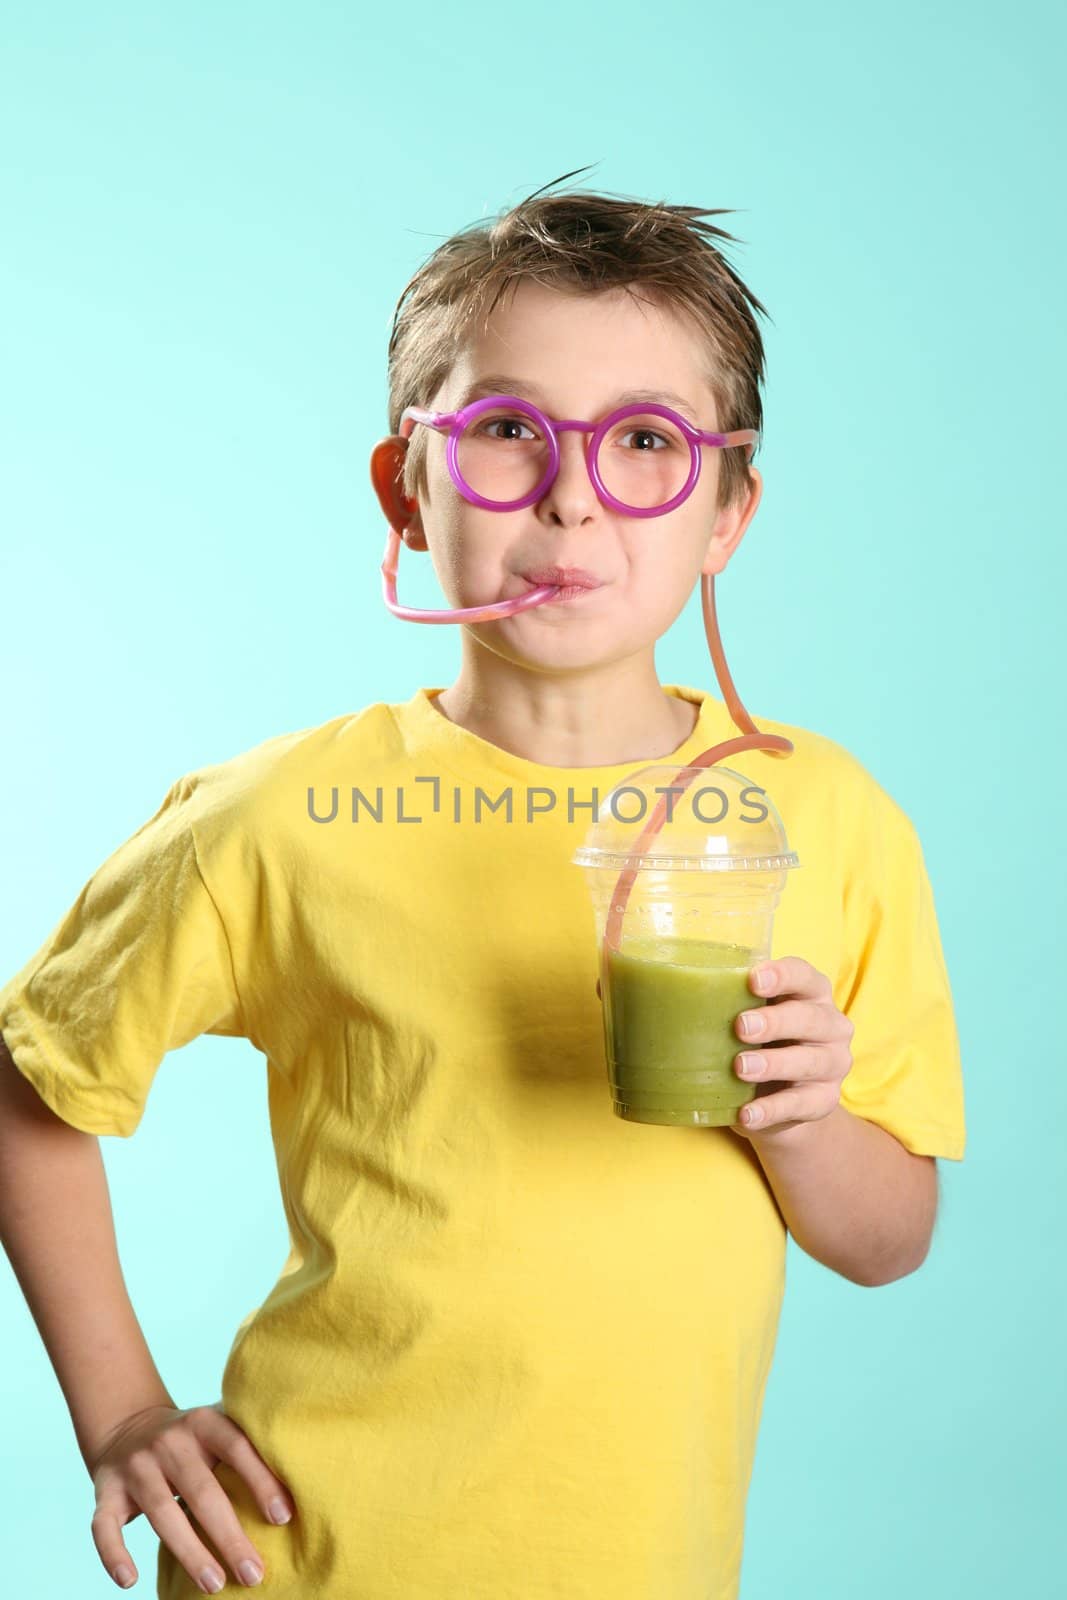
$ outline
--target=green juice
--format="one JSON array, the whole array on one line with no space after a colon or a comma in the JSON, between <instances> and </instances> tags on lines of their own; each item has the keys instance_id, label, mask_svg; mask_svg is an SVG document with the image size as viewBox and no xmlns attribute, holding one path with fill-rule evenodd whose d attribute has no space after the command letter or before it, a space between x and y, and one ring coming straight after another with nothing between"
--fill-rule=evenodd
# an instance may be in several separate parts
<instances>
[{"instance_id":1,"label":"green juice","mask_svg":"<svg viewBox=\"0 0 1067 1600\"><path fill-rule=\"evenodd\" d=\"M608 950L605 974L605 1038L616 1113L628 1120L667 1125L728 1125L736 1122L738 1109L756 1096L756 1085L742 1081L733 1069L736 1056L745 1046L733 1027L739 1013L766 1004L748 988L748 974L759 962L751 950L732 944L653 935L626 940L621 950Z\"/></svg>"}]
</instances>

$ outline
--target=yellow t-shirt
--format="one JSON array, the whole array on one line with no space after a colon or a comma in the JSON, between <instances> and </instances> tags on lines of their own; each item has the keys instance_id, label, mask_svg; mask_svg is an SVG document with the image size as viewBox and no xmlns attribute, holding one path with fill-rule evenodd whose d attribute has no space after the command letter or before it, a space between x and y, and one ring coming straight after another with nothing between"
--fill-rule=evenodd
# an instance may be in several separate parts
<instances>
[{"instance_id":1,"label":"yellow t-shirt","mask_svg":"<svg viewBox=\"0 0 1067 1600\"><path fill-rule=\"evenodd\" d=\"M236 1471L215 1469L267 1564L262 1592L279 1600L453 1600L733 1600L738 1591L746 1497L785 1281L786 1228L753 1147L731 1130L634 1124L613 1116L606 1074L593 917L583 870L570 859L606 793L647 757L604 768L550 768L511 754L449 721L432 703L436 687L275 739L176 781L157 812L99 868L37 954L0 991L0 1028L19 1068L61 1118L94 1134L132 1134L163 1054L204 1032L244 1036L262 1053L291 1251L275 1287L238 1328L222 1377L221 1403L293 1491L298 1515L287 1527L267 1525ZM769 792L803 865L789 875L775 921L772 955L800 954L832 978L835 1001L856 1024L843 1105L889 1130L910 1150L960 1161L965 1140L961 1069L951 996L920 841L904 812L844 748L810 731L758 719L797 746L785 761L753 750L730 762ZM692 687L663 686L701 709L693 733L668 759L683 760L736 732L722 701ZM158 1594L168 1600L198 1592L161 1544Z\"/></svg>"}]
</instances>

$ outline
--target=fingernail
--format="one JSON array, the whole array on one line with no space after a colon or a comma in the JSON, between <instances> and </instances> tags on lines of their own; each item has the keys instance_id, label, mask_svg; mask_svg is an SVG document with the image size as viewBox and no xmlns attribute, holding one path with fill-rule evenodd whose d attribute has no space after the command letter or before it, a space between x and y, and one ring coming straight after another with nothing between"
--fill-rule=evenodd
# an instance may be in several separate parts
<instances>
[{"instance_id":1,"label":"fingernail","mask_svg":"<svg viewBox=\"0 0 1067 1600\"><path fill-rule=\"evenodd\" d=\"M113 1575L117 1583L123 1587L128 1587L134 1580L132 1571L126 1564L121 1564L115 1568Z\"/></svg>"},{"instance_id":2,"label":"fingernail","mask_svg":"<svg viewBox=\"0 0 1067 1600\"><path fill-rule=\"evenodd\" d=\"M218 1571L209 1568L202 1571L199 1580L201 1587L208 1593L218 1593L224 1586L225 1579Z\"/></svg>"},{"instance_id":3,"label":"fingernail","mask_svg":"<svg viewBox=\"0 0 1067 1600\"><path fill-rule=\"evenodd\" d=\"M272 1521L277 1524L287 1523L291 1518L291 1513L281 1497L275 1497L269 1503L268 1509Z\"/></svg>"},{"instance_id":4,"label":"fingernail","mask_svg":"<svg viewBox=\"0 0 1067 1600\"><path fill-rule=\"evenodd\" d=\"M758 1012L747 1012L742 1014L741 1021L742 1030L747 1036L752 1037L762 1033L764 1026L764 1020Z\"/></svg>"},{"instance_id":5,"label":"fingernail","mask_svg":"<svg viewBox=\"0 0 1067 1600\"><path fill-rule=\"evenodd\" d=\"M761 993L769 993L773 987L775 979L773 968L757 970L753 978L753 983L756 990Z\"/></svg>"},{"instance_id":6,"label":"fingernail","mask_svg":"<svg viewBox=\"0 0 1067 1600\"><path fill-rule=\"evenodd\" d=\"M743 1108L743 1114L746 1124L752 1126L760 1124L763 1118L763 1113L762 1109L754 1105L749 1105Z\"/></svg>"},{"instance_id":7,"label":"fingernail","mask_svg":"<svg viewBox=\"0 0 1067 1600\"><path fill-rule=\"evenodd\" d=\"M255 1585L262 1579L262 1570L255 1562L246 1559L238 1565L238 1575L246 1585Z\"/></svg>"},{"instance_id":8,"label":"fingernail","mask_svg":"<svg viewBox=\"0 0 1067 1600\"><path fill-rule=\"evenodd\" d=\"M747 1077L757 1077L763 1075L766 1069L766 1060L760 1053L744 1053L741 1058L742 1074Z\"/></svg>"}]
</instances>

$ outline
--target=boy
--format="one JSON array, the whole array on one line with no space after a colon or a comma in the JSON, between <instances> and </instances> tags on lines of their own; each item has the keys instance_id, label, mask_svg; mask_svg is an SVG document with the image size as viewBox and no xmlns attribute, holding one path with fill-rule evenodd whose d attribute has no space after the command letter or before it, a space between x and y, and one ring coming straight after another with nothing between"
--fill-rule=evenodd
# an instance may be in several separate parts
<instances>
[{"instance_id":1,"label":"boy","mask_svg":"<svg viewBox=\"0 0 1067 1600\"><path fill-rule=\"evenodd\" d=\"M159 1596L204 1592L254 1558L278 1599L403 1600L461 1595L467 1600L731 1600L738 1595L745 1502L784 1286L785 1236L855 1284L882 1285L918 1268L928 1251L937 1207L936 1157L962 1160L965 1136L958 1042L928 876L912 823L858 762L829 738L777 722L761 725L794 741L788 760L749 750L737 764L773 798L806 871L792 876L777 914L756 1125L681 1129L629 1123L610 1114L590 910L574 854L598 802L633 768L658 759L680 763L736 731L722 701L699 689L658 683L653 651L703 573L723 571L757 509L762 481L741 450L708 448L689 498L659 518L622 515L601 500L586 463L587 435L561 430L559 471L546 494L519 509L494 512L456 492L442 434L405 416L410 405L448 413L480 393L531 399L552 419L600 419L635 393L658 396L702 430L760 429L763 351L751 297L690 210L577 192L531 198L491 225L456 236L434 253L401 296L390 351L390 428L370 460L378 503L410 552L428 552L451 606L483 606L527 593L555 569L580 569L593 586L579 596L463 626L456 682L277 738L177 781L148 822L101 867L44 946L0 993L0 1029L7 1044L0 1226L63 1383L98 1497L92 1532L105 1568L132 1567L120 1527L142 1508L160 1532ZM176 1408L123 1304L94 1135L133 1133L162 1055L204 1031L246 1037L262 1052L292 1251L275 1289L237 1330L217 1407ZM46 1282L66 1274L68 1326L130 1352L123 1367L73 1352L50 1313ZM52 1221L88 1217L93 1261L76 1263L35 1211L47 1203ZM496 421L496 440L531 445L516 417ZM650 420L625 450L663 450ZM269 1521L273 1497L296 1511L287 1526ZM477 801L511 794L511 812Z\"/></svg>"}]
</instances>

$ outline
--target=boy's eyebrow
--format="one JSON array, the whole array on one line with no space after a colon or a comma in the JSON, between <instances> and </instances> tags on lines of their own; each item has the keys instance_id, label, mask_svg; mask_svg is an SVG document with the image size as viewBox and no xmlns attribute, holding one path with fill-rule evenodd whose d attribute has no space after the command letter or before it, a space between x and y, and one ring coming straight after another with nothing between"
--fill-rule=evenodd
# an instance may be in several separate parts
<instances>
[{"instance_id":1,"label":"boy's eyebrow","mask_svg":"<svg viewBox=\"0 0 1067 1600\"><path fill-rule=\"evenodd\" d=\"M508 374L495 373L485 375L473 381L463 390L456 407L458 411L475 399L496 393L531 399L543 410L547 409L544 393L538 385ZM631 389L617 396L607 412L629 404L659 403L671 407L684 415L696 426L700 426L693 406L685 397L669 390Z\"/></svg>"}]
</instances>

